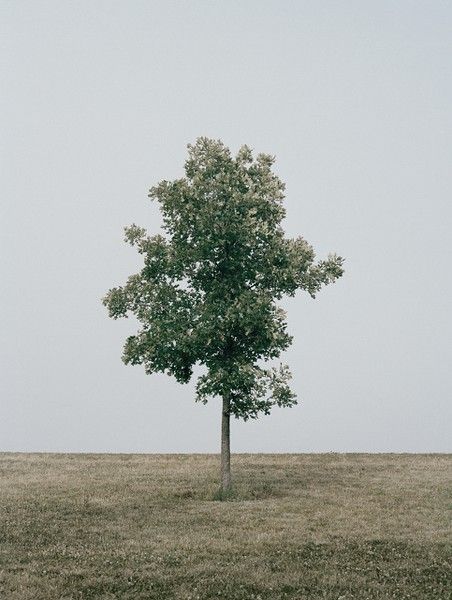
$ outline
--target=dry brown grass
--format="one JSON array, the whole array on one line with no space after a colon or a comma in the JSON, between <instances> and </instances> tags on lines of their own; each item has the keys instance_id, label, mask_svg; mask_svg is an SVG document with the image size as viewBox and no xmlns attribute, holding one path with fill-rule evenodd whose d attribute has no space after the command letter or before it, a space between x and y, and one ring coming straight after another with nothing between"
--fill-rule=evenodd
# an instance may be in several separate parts
<instances>
[{"instance_id":1,"label":"dry brown grass","mask_svg":"<svg viewBox=\"0 0 452 600\"><path fill-rule=\"evenodd\" d=\"M233 455L234 495L229 502L214 501L218 476L218 457L203 455L88 455L0 454L0 596L1 600L88 599L214 599L243 600L295 599L302 600L394 599L444 600L452 598L450 509L451 505L452 456L443 455Z\"/></svg>"}]
</instances>

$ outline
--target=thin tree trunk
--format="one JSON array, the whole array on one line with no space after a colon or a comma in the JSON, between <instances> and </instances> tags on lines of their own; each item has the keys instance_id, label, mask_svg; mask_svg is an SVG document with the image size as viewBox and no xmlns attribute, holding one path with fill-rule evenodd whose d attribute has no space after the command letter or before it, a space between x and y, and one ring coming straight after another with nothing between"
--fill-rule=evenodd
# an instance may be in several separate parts
<instances>
[{"instance_id":1,"label":"thin tree trunk","mask_svg":"<svg viewBox=\"0 0 452 600\"><path fill-rule=\"evenodd\" d=\"M221 493L228 493L231 489L230 457L230 400L228 396L223 397L222 413L221 436Z\"/></svg>"}]
</instances>

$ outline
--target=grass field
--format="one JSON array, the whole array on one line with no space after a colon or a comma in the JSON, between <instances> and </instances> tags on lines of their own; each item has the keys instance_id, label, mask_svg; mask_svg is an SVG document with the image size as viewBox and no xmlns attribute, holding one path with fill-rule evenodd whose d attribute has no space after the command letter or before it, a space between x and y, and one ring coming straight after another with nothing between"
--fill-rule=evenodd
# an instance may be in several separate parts
<instances>
[{"instance_id":1,"label":"grass field","mask_svg":"<svg viewBox=\"0 0 452 600\"><path fill-rule=\"evenodd\" d=\"M214 501L218 472L218 457L205 455L96 455L0 454L0 596L1 600L82 599L214 599L243 600L294 599L305 600L394 599L444 600L452 598L450 511L451 507L452 455L234 455L232 465L236 494L228 501Z\"/></svg>"}]
</instances>

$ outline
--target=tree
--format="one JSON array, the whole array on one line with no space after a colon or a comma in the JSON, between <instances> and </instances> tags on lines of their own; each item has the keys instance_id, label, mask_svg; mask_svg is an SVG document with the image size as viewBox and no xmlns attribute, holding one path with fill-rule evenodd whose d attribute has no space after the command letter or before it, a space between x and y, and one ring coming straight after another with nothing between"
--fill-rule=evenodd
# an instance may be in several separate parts
<instances>
[{"instance_id":1,"label":"tree","mask_svg":"<svg viewBox=\"0 0 452 600\"><path fill-rule=\"evenodd\" d=\"M250 147L242 146L235 157L221 141L200 137L194 145L188 145L188 158L185 163L185 177L171 181L162 181L150 190L149 197L159 202L163 218L163 234L148 235L144 229L134 224L125 228L125 239L145 257L142 270L129 278L124 286L110 289L102 300L112 318L134 314L142 328L126 340L122 358L126 364L143 364L146 373L163 372L173 376L181 383L187 383L192 375L193 366L198 363L206 368L196 384L196 400L205 403L212 397L222 398L221 453L221 494L227 494L231 488L230 461L230 416L243 419L256 418L260 413L269 414L272 406L287 407L296 404L296 398L288 383L291 374L287 365L265 366L266 361L277 358L291 343L292 337L286 331L285 311L275 304L284 295L293 296L299 288L314 297L323 285L333 282L343 274L343 259L335 254L316 264L313 248L301 237L287 239L281 226L286 211L282 204L285 186L272 171L274 157L259 153L254 160Z\"/></svg>"}]
</instances>

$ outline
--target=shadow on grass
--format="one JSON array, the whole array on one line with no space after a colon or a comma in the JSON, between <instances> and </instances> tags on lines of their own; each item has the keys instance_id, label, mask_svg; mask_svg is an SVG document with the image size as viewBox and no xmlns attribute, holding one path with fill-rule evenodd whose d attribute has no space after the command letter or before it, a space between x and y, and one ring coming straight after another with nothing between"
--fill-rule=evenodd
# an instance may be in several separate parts
<instances>
[{"instance_id":1,"label":"shadow on grass","mask_svg":"<svg viewBox=\"0 0 452 600\"><path fill-rule=\"evenodd\" d=\"M231 490L226 492L218 488L211 483L194 487L179 489L175 490L167 499L179 502L182 501L203 501L226 502L259 501L285 497L288 495L286 490L277 487L264 480L258 481L250 482L235 482Z\"/></svg>"},{"instance_id":2,"label":"shadow on grass","mask_svg":"<svg viewBox=\"0 0 452 600\"><path fill-rule=\"evenodd\" d=\"M243 481L238 481L234 483L232 489L226 492L220 489L216 490L213 494L211 499L214 501L229 502L254 501L268 500L276 498L281 498L287 495L287 491L282 488L275 487L265 480L257 479L251 482L245 480Z\"/></svg>"}]
</instances>

